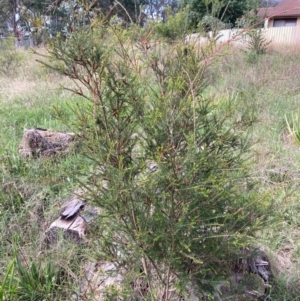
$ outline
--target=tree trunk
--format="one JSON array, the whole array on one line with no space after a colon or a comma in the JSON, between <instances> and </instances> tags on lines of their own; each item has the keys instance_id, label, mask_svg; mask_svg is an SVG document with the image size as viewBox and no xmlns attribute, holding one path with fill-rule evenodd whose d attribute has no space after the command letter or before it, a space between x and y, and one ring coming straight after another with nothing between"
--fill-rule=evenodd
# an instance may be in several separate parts
<instances>
[{"instance_id":1,"label":"tree trunk","mask_svg":"<svg viewBox=\"0 0 300 301\"><path fill-rule=\"evenodd\" d=\"M17 8L17 0L13 0L13 30L15 38L19 37L18 36L17 31L17 22L16 18Z\"/></svg>"}]
</instances>

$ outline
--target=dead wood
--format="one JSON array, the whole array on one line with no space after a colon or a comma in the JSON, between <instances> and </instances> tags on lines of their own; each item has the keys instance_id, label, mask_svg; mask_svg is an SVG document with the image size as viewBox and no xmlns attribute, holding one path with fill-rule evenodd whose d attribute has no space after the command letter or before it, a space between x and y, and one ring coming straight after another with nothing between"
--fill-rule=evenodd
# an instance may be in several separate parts
<instances>
[{"instance_id":1,"label":"dead wood","mask_svg":"<svg viewBox=\"0 0 300 301\"><path fill-rule=\"evenodd\" d=\"M36 128L34 129L25 129L23 137L18 148L19 153L24 157L46 157L53 156L61 152L68 152L70 149L70 145L74 144L75 134L73 133L63 133Z\"/></svg>"}]
</instances>

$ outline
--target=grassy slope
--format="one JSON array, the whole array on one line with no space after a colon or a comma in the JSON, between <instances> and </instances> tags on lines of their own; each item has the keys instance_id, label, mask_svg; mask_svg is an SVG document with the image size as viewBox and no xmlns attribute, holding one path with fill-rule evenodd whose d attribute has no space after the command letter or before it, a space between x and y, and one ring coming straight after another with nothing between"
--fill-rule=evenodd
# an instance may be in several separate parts
<instances>
[{"instance_id":1,"label":"grassy slope","mask_svg":"<svg viewBox=\"0 0 300 301\"><path fill-rule=\"evenodd\" d=\"M73 118L66 104L75 101L76 97L61 89L60 85L70 85L66 80L42 68L35 60L35 55L27 53L15 76L0 78L0 139L1 143L0 154L0 235L2 243L0 245L0 274L4 275L7 265L13 257L15 248L19 250L25 264L32 258L40 258L42 262L48 262L54 255L40 251L41 235L55 216L62 201L77 186L72 176L89 167L79 155L73 155L67 158L55 160L20 160L17 150L24 128L40 127L63 131L69 129L53 115L52 105L58 105L64 109L67 122ZM232 55L225 56L222 61L211 74L211 80L208 92L212 95L234 95L241 106L247 106L251 112L250 117L257 120L253 130L255 142L253 164L253 175L261 184L262 193L273 194L281 214L272 227L259 234L259 240L273 255L273 264L277 274L278 285L273 300L293 300L300 292L298 271L300 266L299 219L299 200L298 182L300 166L300 157L299 146L288 132L285 118L292 120L291 113L300 115L299 95L300 56L273 52L264 56L255 64L248 64L243 53L237 51ZM59 252L54 260L68 271L73 280L61 287L64 292L53 296L51 300L64 300L65 293L69 291L76 277L72 273L73 268L69 253Z\"/></svg>"},{"instance_id":2,"label":"grassy slope","mask_svg":"<svg viewBox=\"0 0 300 301\"><path fill-rule=\"evenodd\" d=\"M56 217L62 201L76 189L76 184L73 176L83 170L86 166L83 159L78 154L59 159L35 160L22 160L18 154L18 146L20 142L25 128L39 127L61 131L71 131L68 127L56 118L53 106L59 106L63 109L66 120L71 123L72 115L67 106L77 99L61 88L61 84L70 86L70 83L45 69L35 61L39 57L31 53L23 53L24 59L15 71L15 75L8 77L4 76L0 77L0 126L1 130L0 137L1 142L0 153L0 235L1 239L0 250L0 274L4 274L7 266L11 261L16 249L25 267L29 268L31 259L39 260L44 263L54 260L56 264L66 266L69 270L71 255L63 252L54 254L55 260L50 253L41 252L40 246L42 239L42 234ZM30 293L31 289L24 289L23 300L31 300ZM60 293L56 297L52 295L51 300L60 300L64 294ZM61 289L66 290L69 285L65 284ZM42 300L42 295L37 295L37 300Z\"/></svg>"}]
</instances>

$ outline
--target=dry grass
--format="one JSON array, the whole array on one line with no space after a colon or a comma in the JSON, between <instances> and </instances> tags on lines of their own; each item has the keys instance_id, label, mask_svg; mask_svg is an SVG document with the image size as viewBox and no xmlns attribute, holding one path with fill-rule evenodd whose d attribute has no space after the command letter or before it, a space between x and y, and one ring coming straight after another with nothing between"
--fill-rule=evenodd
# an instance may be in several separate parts
<instances>
[{"instance_id":1,"label":"dry grass","mask_svg":"<svg viewBox=\"0 0 300 301\"><path fill-rule=\"evenodd\" d=\"M286 55L296 55L298 54L300 50L300 46L296 44L286 45L288 44L278 44L270 43L268 47L268 53L273 54L273 53L277 53L285 56Z\"/></svg>"},{"instance_id":2,"label":"dry grass","mask_svg":"<svg viewBox=\"0 0 300 301\"><path fill-rule=\"evenodd\" d=\"M38 60L45 61L46 49L39 49L40 54L32 53L32 51L22 51L22 61L18 67L16 68L13 77L8 77L2 76L0 79L1 103L5 104L8 103L13 104L15 99L26 99L26 105L31 106L36 103L36 99L40 99L42 96L46 98L50 96L61 94L62 87L70 86L74 85L71 81L64 77L59 76L53 72L49 72ZM72 95L68 92L64 91L66 99Z\"/></svg>"}]
</instances>

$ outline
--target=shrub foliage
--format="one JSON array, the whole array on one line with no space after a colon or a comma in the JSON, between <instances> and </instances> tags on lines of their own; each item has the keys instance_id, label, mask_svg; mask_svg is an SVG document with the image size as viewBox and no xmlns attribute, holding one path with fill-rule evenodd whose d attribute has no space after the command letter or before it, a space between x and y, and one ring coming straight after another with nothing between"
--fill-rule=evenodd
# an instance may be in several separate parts
<instances>
[{"instance_id":1,"label":"shrub foliage","mask_svg":"<svg viewBox=\"0 0 300 301\"><path fill-rule=\"evenodd\" d=\"M232 100L213 99L204 96L207 69L212 62L213 49L209 46L200 52L193 46L180 43L165 44L152 39L152 30L136 28L124 30L116 25L98 25L89 31L78 31L65 41L59 38L53 41L49 50L52 61L51 67L73 79L76 85L73 92L83 96L82 102L74 106L75 126L85 147L85 151L94 167L94 171L82 185L89 191L90 201L101 208L99 231L93 238L96 253L104 260L114 262L124 273L129 284L139 279L147 283L147 293L135 292L132 284L117 293L129 296L136 294L143 300L174 300L180 296L188 296L193 289L198 294L213 292L215 280L226 275L229 259L241 248L251 243L251 236L266 223L266 212L270 207L267 201L260 202L254 191L255 186L247 176L247 162L249 147L243 113L236 121Z\"/></svg>"}]
</instances>

